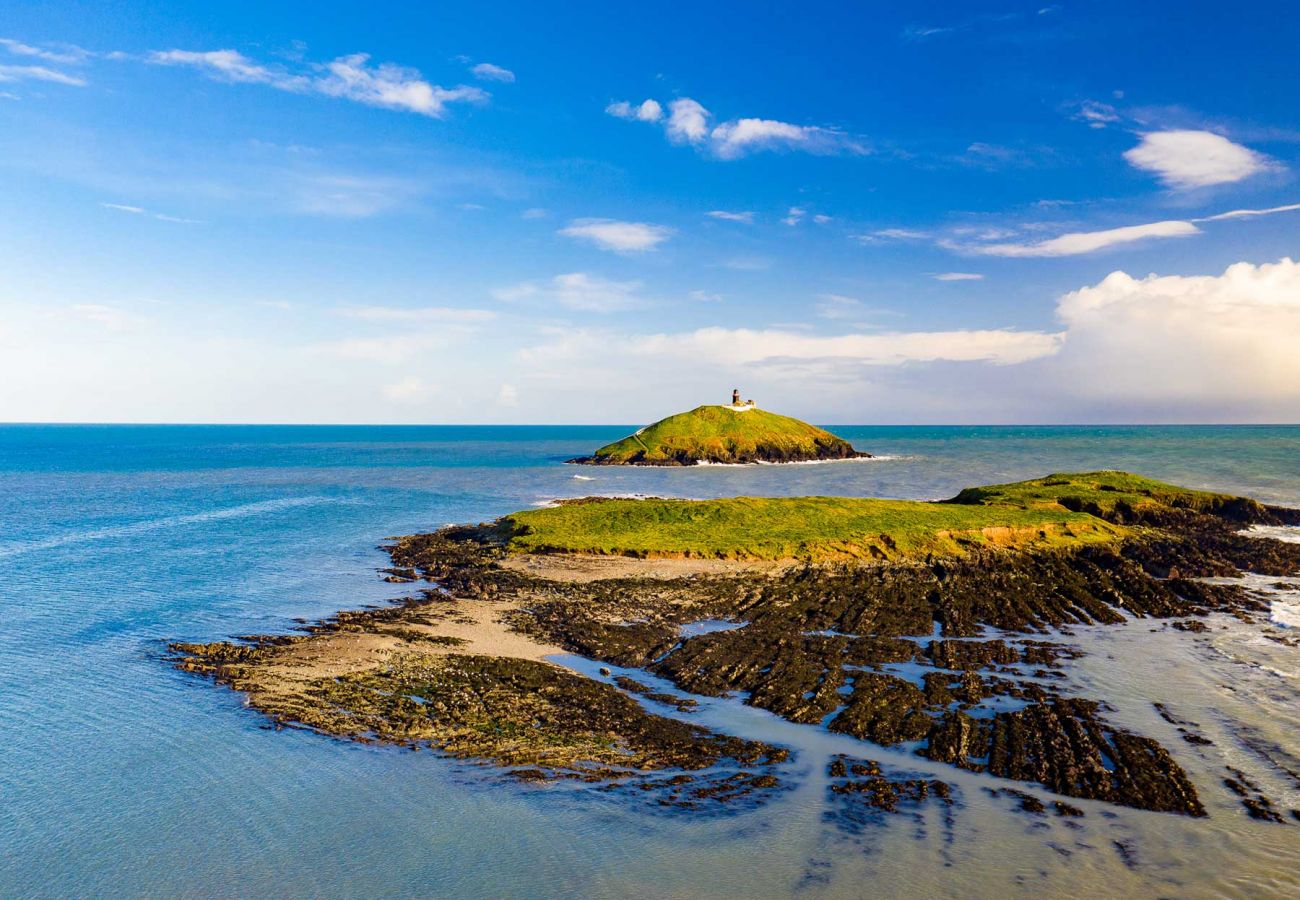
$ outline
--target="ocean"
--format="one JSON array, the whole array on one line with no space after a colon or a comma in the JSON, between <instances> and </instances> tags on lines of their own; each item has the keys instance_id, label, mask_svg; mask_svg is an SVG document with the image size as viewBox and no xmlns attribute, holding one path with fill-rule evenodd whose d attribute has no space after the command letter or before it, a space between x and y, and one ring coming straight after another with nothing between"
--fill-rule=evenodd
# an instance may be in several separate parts
<instances>
[{"instance_id":1,"label":"ocean","mask_svg":"<svg viewBox=\"0 0 1300 900\"><path fill-rule=\"evenodd\" d=\"M729 897L808 896L1042 897L1092 893L1176 896L1295 896L1299 891L1300 825L1251 821L1221 778L1227 764L1246 772L1287 810L1300 802L1300 650L1266 639L1269 630L1300 623L1299 611L1278 594L1273 625L1221 621L1203 638L1159 629L1150 621L1077 630L1088 655L1072 665L1070 688L1112 701L1111 720L1160 740L1188 771L1211 815L1199 820L1079 802L1088 815L1076 821L1028 817L986 790L994 781L781 720L733 701L707 701L697 720L795 748L790 789L762 807L706 816L657 812L617 797L556 785L522 787L486 768L421 752L351 743L293 729L274 730L235 693L168 665L165 642L284 632L307 620L397 597L407 588L379 581L380 544L390 536L492 518L529 505L592 493L703 497L734 495L861 495L937 500L967 486L1097 468L1126 469L1188 486L1243 493L1271 503L1300 506L1300 427L834 427L875 460L812 465L659 469L575 468L562 462L627 433L630 427L43 426L0 425L0 896L216 896ZM952 780L958 798L950 810L929 809L845 828L826 813L825 758L846 750ZM1197 721L1214 745L1194 753L1151 708L1156 700Z\"/></svg>"}]
</instances>

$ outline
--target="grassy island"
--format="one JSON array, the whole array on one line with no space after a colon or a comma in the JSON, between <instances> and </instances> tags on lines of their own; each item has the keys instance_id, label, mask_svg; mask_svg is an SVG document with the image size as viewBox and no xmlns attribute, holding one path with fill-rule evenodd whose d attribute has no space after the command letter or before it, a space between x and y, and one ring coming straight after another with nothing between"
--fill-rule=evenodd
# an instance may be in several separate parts
<instances>
[{"instance_id":1,"label":"grassy island","mask_svg":"<svg viewBox=\"0 0 1300 900\"><path fill-rule=\"evenodd\" d=\"M725 464L798 462L862 458L870 457L830 432L799 420L750 406L705 405L660 420L620 440L600 448L590 456L569 460L580 464L679 466L706 463Z\"/></svg>"},{"instance_id":2,"label":"grassy island","mask_svg":"<svg viewBox=\"0 0 1300 900\"><path fill-rule=\"evenodd\" d=\"M935 502L838 497L734 498L695 501L653 498L646 500L588 498L510 515L502 521L510 530L508 550L518 553L575 553L637 557L804 561L897 560L958 556L980 549L1046 549L1115 542L1131 533L1124 523L1139 521L1144 514L1180 509L1246 519L1265 514L1261 505L1249 499L1182 488L1121 471L1053 475L1025 482L966 489L950 500Z\"/></svg>"},{"instance_id":3,"label":"grassy island","mask_svg":"<svg viewBox=\"0 0 1300 900\"><path fill-rule=\"evenodd\" d=\"M1265 620L1269 603L1224 576L1246 571L1275 576L1300 575L1300 544L1242 534L1245 524L1300 525L1300 512L1108 470L968 489L941 503L834 497L622 500L590 498L394 540L387 580L429 586L391 606L343 612L300 633L203 644L172 644L178 666L230 685L276 721L354 740L432 747L452 756L491 762L516 779L587 784L664 807L704 812L724 803L762 804L799 773L783 747L720 732L690 720L706 698L732 698L795 722L858 738L866 755L873 746L906 747L927 760L1050 790L1057 815L1086 815L1062 798L1077 798L1197 817L1207 812L1175 749L1110 721L1105 697L1080 697L1065 676L1082 651L1068 643L1070 625L1147 621L1140 627L1204 633L1206 613ZM952 801L956 786L861 756L830 761L831 802L851 817ZM1281 822L1282 800L1242 792L1249 814ZM1161 713L1191 747L1208 745L1195 724Z\"/></svg>"}]
</instances>

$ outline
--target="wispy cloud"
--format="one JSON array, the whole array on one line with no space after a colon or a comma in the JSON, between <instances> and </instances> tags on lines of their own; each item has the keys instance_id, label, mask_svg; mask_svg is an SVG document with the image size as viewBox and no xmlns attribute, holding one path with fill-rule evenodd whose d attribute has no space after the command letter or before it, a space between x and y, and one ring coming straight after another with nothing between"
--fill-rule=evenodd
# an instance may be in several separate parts
<instances>
[{"instance_id":1,"label":"wispy cloud","mask_svg":"<svg viewBox=\"0 0 1300 900\"><path fill-rule=\"evenodd\" d=\"M454 324L461 325L482 323L496 319L498 314L492 310L436 306L432 307L398 307L369 306L347 308L337 311L340 316L372 322L418 322L438 324Z\"/></svg>"},{"instance_id":2,"label":"wispy cloud","mask_svg":"<svg viewBox=\"0 0 1300 900\"><path fill-rule=\"evenodd\" d=\"M719 159L732 160L760 151L796 151L822 155L867 153L868 149L862 141L837 128L797 124L766 118L737 118L714 123L713 114L696 100L686 97L668 102L666 118L663 105L651 98L635 105L625 100L609 104L605 111L612 116L663 125L665 136L673 143L695 146Z\"/></svg>"},{"instance_id":3,"label":"wispy cloud","mask_svg":"<svg viewBox=\"0 0 1300 900\"><path fill-rule=\"evenodd\" d=\"M266 85L276 89L296 93L312 93L349 100L371 106L415 113L433 118L442 118L451 103L485 103L490 95L478 87L463 85L447 88L427 82L418 70L390 63L371 64L369 55L362 53L341 56L327 63L309 65L305 69L293 70L283 65L260 63L235 50L193 51L175 49L150 53L146 58L148 62L158 65L196 68L219 80Z\"/></svg>"},{"instance_id":4,"label":"wispy cloud","mask_svg":"<svg viewBox=\"0 0 1300 900\"><path fill-rule=\"evenodd\" d=\"M935 280L946 282L973 281L982 280L986 277L983 274L963 272L949 272L945 273L940 273L933 276Z\"/></svg>"},{"instance_id":5,"label":"wispy cloud","mask_svg":"<svg viewBox=\"0 0 1300 900\"><path fill-rule=\"evenodd\" d=\"M1085 100L1080 103L1073 115L1074 119L1085 123L1091 128L1100 130L1110 125L1121 121L1121 117L1115 107L1107 103L1093 100Z\"/></svg>"},{"instance_id":6,"label":"wispy cloud","mask_svg":"<svg viewBox=\"0 0 1300 900\"><path fill-rule=\"evenodd\" d=\"M88 82L83 78L43 66L33 65L0 65L0 82L38 81L78 87L85 87Z\"/></svg>"},{"instance_id":7,"label":"wispy cloud","mask_svg":"<svg viewBox=\"0 0 1300 900\"><path fill-rule=\"evenodd\" d=\"M577 219L558 232L563 235L593 243L601 249L621 253L638 253L654 250L672 235L672 229L660 225L605 219Z\"/></svg>"},{"instance_id":8,"label":"wispy cloud","mask_svg":"<svg viewBox=\"0 0 1300 900\"><path fill-rule=\"evenodd\" d=\"M829 293L822 295L815 307L817 315L822 318L834 320L850 319L861 317L866 311L865 305L859 299L837 294Z\"/></svg>"},{"instance_id":9,"label":"wispy cloud","mask_svg":"<svg viewBox=\"0 0 1300 900\"><path fill-rule=\"evenodd\" d=\"M555 344L532 348L521 354L526 360L551 362L574 356L650 357L660 361L680 361L681 365L747 367L802 363L831 367L845 363L870 366L900 366L913 363L950 362L980 362L998 365L1013 365L1052 356L1061 349L1063 334L1006 329L909 332L848 333L837 335L817 335L773 328L760 330L711 327L688 332L639 335L589 334L585 342L581 336L565 335Z\"/></svg>"},{"instance_id":10,"label":"wispy cloud","mask_svg":"<svg viewBox=\"0 0 1300 900\"><path fill-rule=\"evenodd\" d=\"M1300 210L1300 203L1262 209L1240 209L1218 214L1183 220L1170 220L1094 231L1066 233L1050 239L1026 242L966 243L948 238L940 240L939 245L948 249L975 254L1008 257L1059 257L1080 255L1151 239L1172 238L1193 236L1202 233L1197 224L1219 221L1251 218Z\"/></svg>"},{"instance_id":11,"label":"wispy cloud","mask_svg":"<svg viewBox=\"0 0 1300 900\"><path fill-rule=\"evenodd\" d=\"M199 220L175 216L151 211L139 206L105 202L100 204L104 208L133 215L138 215L162 221L181 224L202 224Z\"/></svg>"},{"instance_id":12,"label":"wispy cloud","mask_svg":"<svg viewBox=\"0 0 1300 900\"><path fill-rule=\"evenodd\" d=\"M34 46L11 38L0 38L0 46L15 55L38 59L51 63L75 65L83 62L92 55L89 51L74 45L62 44L44 47Z\"/></svg>"},{"instance_id":13,"label":"wispy cloud","mask_svg":"<svg viewBox=\"0 0 1300 900\"><path fill-rule=\"evenodd\" d=\"M737 211L711 210L706 213L707 216L719 220L750 224L754 223L754 212L750 211Z\"/></svg>"},{"instance_id":14,"label":"wispy cloud","mask_svg":"<svg viewBox=\"0 0 1300 900\"><path fill-rule=\"evenodd\" d=\"M1153 238L1183 237L1198 234L1200 230L1191 222L1170 220L1160 222L1088 232L1067 233L1051 239L1029 243L998 243L960 246L949 242L943 244L951 249L964 249L978 254L1008 257L1059 257L1085 254L1116 246Z\"/></svg>"},{"instance_id":15,"label":"wispy cloud","mask_svg":"<svg viewBox=\"0 0 1300 900\"><path fill-rule=\"evenodd\" d=\"M638 295L643 283L636 281L616 281L585 272L559 274L546 283L525 282L492 291L495 298L507 302L538 301L576 311L606 313L622 311L644 306L646 302Z\"/></svg>"},{"instance_id":16,"label":"wispy cloud","mask_svg":"<svg viewBox=\"0 0 1300 900\"><path fill-rule=\"evenodd\" d=\"M1265 156L1213 132L1193 130L1171 130L1143 134L1139 144L1122 155L1134 167L1154 174L1166 186L1176 189L1191 189L1236 182L1277 167L1276 163Z\"/></svg>"},{"instance_id":17,"label":"wispy cloud","mask_svg":"<svg viewBox=\"0 0 1300 900\"><path fill-rule=\"evenodd\" d=\"M472 75L481 80L508 83L515 83L516 77L513 71L487 62L474 65L471 69Z\"/></svg>"}]
</instances>

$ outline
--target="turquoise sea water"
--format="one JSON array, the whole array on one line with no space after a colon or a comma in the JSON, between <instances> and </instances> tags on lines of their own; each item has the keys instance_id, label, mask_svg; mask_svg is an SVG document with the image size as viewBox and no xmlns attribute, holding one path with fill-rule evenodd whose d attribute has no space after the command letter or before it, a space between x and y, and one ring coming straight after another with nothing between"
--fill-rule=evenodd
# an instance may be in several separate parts
<instances>
[{"instance_id":1,"label":"turquoise sea water","mask_svg":"<svg viewBox=\"0 0 1300 900\"><path fill-rule=\"evenodd\" d=\"M360 746L298 731L273 731L234 694L171 668L162 658L167 639L198 641L289 630L298 621L393 598L402 590L376 578L384 537L483 519L558 497L617 492L685 496L829 494L939 499L967 486L1072 470L1119 467L1187 485L1245 493L1273 503L1300 506L1300 427L837 427L838 432L883 459L820 465L662 469L580 469L561 462L628 432L627 427L201 427L0 425L0 896L272 895L673 896L863 895L867 884L919 895L982 896L1071 891L1098 877L1122 879L1134 890L1193 884L1210 846L1233 846L1239 870L1205 874L1226 893L1286 893L1287 852L1300 854L1300 828L1246 822L1226 799L1203 826L1130 811L1116 818L1138 845L1136 866L1115 862L1101 834L1089 836L1101 850L1060 855L1024 827L970 792L952 837L898 821L844 843L821 821L812 766L807 787L766 808L704 821L651 813L580 792L506 785L479 768L421 753ZM1269 663L1293 674L1264 692L1292 691L1300 661ZM1189 678L1210 664L1171 656ZM1125 665L1090 676L1119 680ZM1008 855L1001 865L986 852L991 845ZM719 722L749 712L719 709Z\"/></svg>"}]
</instances>

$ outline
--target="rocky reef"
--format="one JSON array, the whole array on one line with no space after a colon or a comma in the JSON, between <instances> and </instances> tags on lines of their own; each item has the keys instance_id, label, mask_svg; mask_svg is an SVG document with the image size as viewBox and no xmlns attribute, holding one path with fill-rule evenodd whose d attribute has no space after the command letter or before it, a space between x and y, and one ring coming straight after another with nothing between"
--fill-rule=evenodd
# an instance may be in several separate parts
<instances>
[{"instance_id":1,"label":"rocky reef","mask_svg":"<svg viewBox=\"0 0 1300 900\"><path fill-rule=\"evenodd\" d=\"M1300 512L1172 488L1118 473L1091 473L986 489L954 499L958 504L1053 505L1108 525L1107 538L1009 548L972 541L956 553L901 556L897 560L823 563L789 561L769 569L652 568L653 559L625 559L622 569L577 577L590 559L521 552L510 543L515 528L507 521L402 538L389 546L391 578L431 583L420 595L393 607L342 614L299 635L200 645L176 644L177 665L227 683L276 720L352 739L435 747L458 757L489 761L522 777L633 785L667 805L694 806L773 790L785 749L708 730L689 722L696 700L650 687L626 674L584 678L549 661L564 652L646 673L696 697L734 697L788 719L962 769L1043 786L1058 795L1189 816L1207 814L1195 786L1167 747L1108 721L1106 697L1079 697L1061 687L1076 650L1068 644L1069 627L1148 618L1188 623L1214 612L1250 619L1264 612L1262 601L1239 585L1199 580L1249 571L1277 577L1300 573L1300 544L1244 536L1247 524L1300 524ZM891 782L868 760L833 762L833 790L874 811L949 798L944 782L919 776ZM1230 785L1260 818L1282 819L1254 786L1234 774Z\"/></svg>"}]
</instances>

